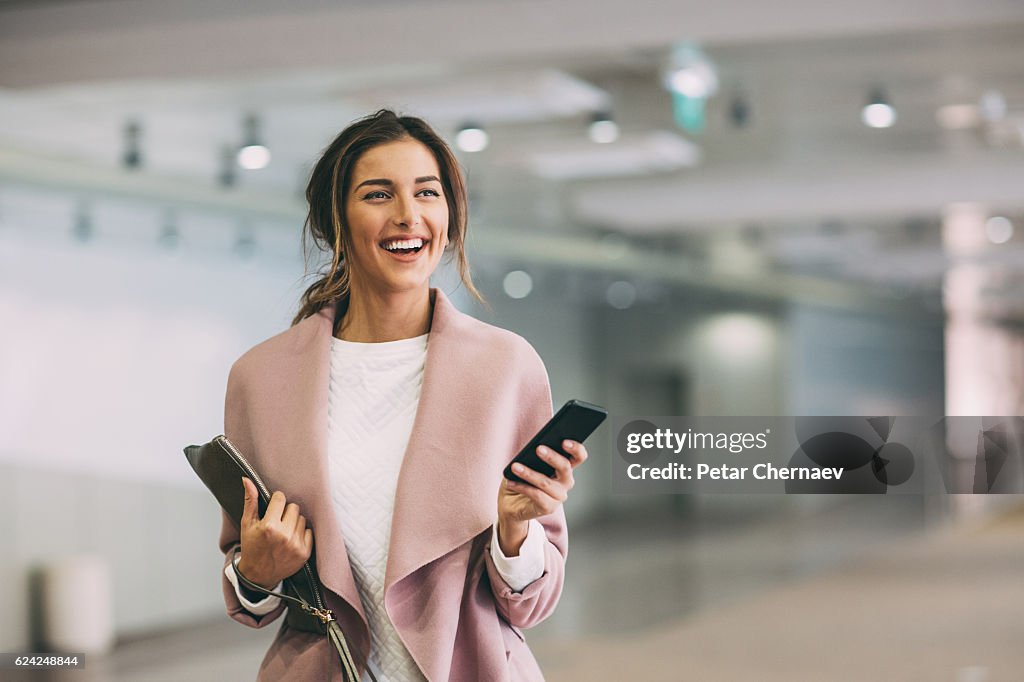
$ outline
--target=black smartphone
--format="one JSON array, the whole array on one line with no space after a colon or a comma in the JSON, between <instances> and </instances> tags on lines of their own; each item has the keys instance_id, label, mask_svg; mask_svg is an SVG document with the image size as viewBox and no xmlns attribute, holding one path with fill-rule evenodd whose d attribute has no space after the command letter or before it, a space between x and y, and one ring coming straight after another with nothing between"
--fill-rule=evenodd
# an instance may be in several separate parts
<instances>
[{"instance_id":1,"label":"black smartphone","mask_svg":"<svg viewBox=\"0 0 1024 682\"><path fill-rule=\"evenodd\" d=\"M522 449L504 471L504 476L511 481L524 482L521 478L512 472L512 464L519 463L550 477L554 474L554 468L539 458L536 452L537 447L544 445L566 457L562 447L562 442L567 439L582 443L607 418L607 411L602 407L574 399L565 403L559 410Z\"/></svg>"}]
</instances>

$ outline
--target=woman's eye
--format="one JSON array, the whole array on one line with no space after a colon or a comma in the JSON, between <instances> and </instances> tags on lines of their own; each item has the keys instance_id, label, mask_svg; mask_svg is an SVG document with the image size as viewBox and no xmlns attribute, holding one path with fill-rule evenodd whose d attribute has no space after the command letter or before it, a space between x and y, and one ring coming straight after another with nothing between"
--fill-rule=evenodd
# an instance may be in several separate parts
<instances>
[{"instance_id":1,"label":"woman's eye","mask_svg":"<svg viewBox=\"0 0 1024 682\"><path fill-rule=\"evenodd\" d=\"M436 190L427 188L429 189L427 189L421 190L421 193L428 193L429 196L439 197L440 193Z\"/></svg>"},{"instance_id":2,"label":"woman's eye","mask_svg":"<svg viewBox=\"0 0 1024 682\"><path fill-rule=\"evenodd\" d=\"M373 191L366 194L363 198L364 200L369 199L379 199L386 198L387 194L383 191Z\"/></svg>"}]
</instances>

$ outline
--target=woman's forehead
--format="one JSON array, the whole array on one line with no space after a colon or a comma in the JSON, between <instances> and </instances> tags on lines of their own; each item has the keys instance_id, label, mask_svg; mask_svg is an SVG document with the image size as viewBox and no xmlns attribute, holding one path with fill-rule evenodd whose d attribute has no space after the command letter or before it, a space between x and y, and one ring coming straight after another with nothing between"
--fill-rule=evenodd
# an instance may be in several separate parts
<instances>
[{"instance_id":1,"label":"woman's forehead","mask_svg":"<svg viewBox=\"0 0 1024 682\"><path fill-rule=\"evenodd\" d=\"M411 181L418 177L431 176L441 177L438 163L430 149L418 140L405 139L378 145L367 150L357 161L353 170L354 185L371 178L379 178L392 180L396 182Z\"/></svg>"}]
</instances>

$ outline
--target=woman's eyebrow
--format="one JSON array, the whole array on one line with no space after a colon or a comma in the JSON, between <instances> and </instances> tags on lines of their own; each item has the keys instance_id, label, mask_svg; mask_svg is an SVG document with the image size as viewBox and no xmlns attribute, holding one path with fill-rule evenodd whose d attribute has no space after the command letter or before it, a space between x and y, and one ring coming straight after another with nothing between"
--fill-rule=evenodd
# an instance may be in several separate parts
<instances>
[{"instance_id":1,"label":"woman's eyebrow","mask_svg":"<svg viewBox=\"0 0 1024 682\"><path fill-rule=\"evenodd\" d=\"M392 180L384 178L375 178L365 180L358 184L354 189L358 189L365 185L378 185L390 187L395 184ZM440 179L436 176L432 175L428 175L415 178L415 184L419 184L433 181L440 182Z\"/></svg>"},{"instance_id":2,"label":"woman's eyebrow","mask_svg":"<svg viewBox=\"0 0 1024 682\"><path fill-rule=\"evenodd\" d=\"M358 189L365 185L372 185L393 186L394 183L391 180L382 178L377 178L375 179L371 179L365 180L357 185L354 189Z\"/></svg>"}]
</instances>

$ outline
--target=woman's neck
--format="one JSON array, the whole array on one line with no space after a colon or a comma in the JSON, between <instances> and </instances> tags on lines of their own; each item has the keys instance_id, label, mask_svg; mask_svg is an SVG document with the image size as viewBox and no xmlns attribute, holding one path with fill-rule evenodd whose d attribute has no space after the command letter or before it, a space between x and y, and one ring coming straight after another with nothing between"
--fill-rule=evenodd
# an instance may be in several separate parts
<instances>
[{"instance_id":1,"label":"woman's neck","mask_svg":"<svg viewBox=\"0 0 1024 682\"><path fill-rule=\"evenodd\" d=\"M376 343L411 338L427 333L430 329L433 302L428 287L418 291L384 295L371 291L353 289L350 294L347 309L339 325L336 337L348 341L368 343Z\"/></svg>"}]
</instances>

